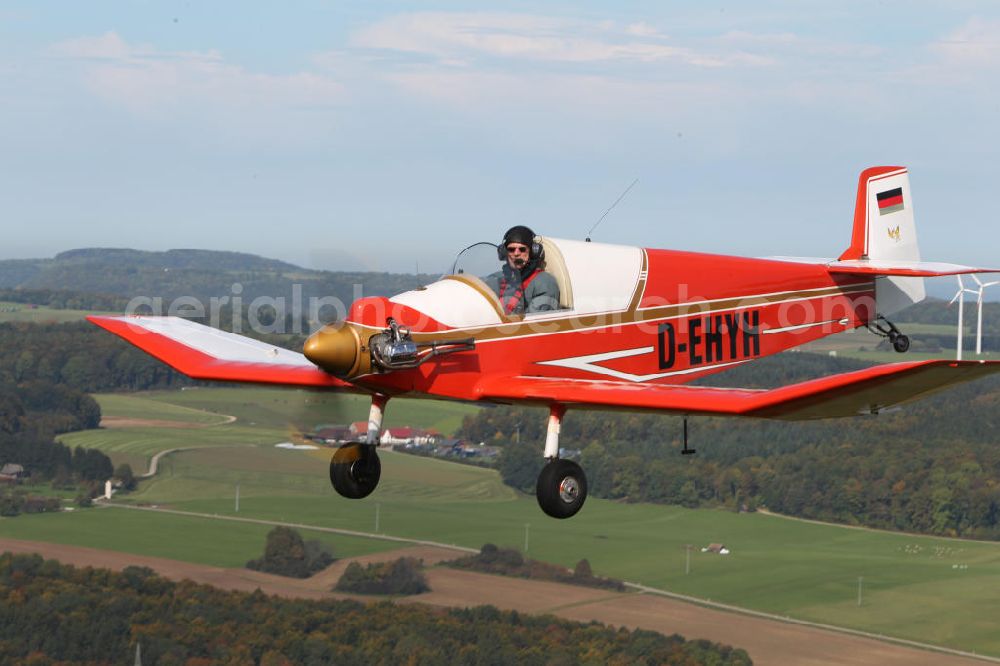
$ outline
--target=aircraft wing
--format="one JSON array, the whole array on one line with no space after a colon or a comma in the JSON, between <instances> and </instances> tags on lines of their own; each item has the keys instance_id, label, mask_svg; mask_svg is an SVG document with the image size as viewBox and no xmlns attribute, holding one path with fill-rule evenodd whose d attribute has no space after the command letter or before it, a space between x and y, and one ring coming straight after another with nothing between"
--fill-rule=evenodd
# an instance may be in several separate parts
<instances>
[{"instance_id":1,"label":"aircraft wing","mask_svg":"<svg viewBox=\"0 0 1000 666\"><path fill-rule=\"evenodd\" d=\"M226 332L175 316L87 316L89 321L119 336L182 373L195 379L231 382L242 382L328 388L360 392L356 386L333 377L317 367L301 354L240 335Z\"/></svg>"},{"instance_id":2,"label":"aircraft wing","mask_svg":"<svg viewBox=\"0 0 1000 666\"><path fill-rule=\"evenodd\" d=\"M797 420L817 419L868 414L933 393L950 385L969 381L1000 371L1000 361L959 361L934 360L894 363L831 376L773 389L739 389L678 385L652 385L619 381L573 380L528 376L483 378L476 388L481 399L500 402L559 403L581 407L635 411L652 411L691 415L722 415Z\"/></svg>"}]
</instances>

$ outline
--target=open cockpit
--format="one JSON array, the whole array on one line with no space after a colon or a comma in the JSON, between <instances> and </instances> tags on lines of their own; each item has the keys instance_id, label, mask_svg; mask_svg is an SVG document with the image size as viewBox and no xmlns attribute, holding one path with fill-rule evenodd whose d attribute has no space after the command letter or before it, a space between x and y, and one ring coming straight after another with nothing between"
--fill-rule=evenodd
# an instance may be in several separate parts
<instances>
[{"instance_id":1,"label":"open cockpit","mask_svg":"<svg viewBox=\"0 0 1000 666\"><path fill-rule=\"evenodd\" d=\"M500 269L500 254L495 244L486 242L474 243L460 252L448 274L432 284L394 296L390 301L413 309L449 328L464 328L488 326L530 319L562 318L571 315L587 315L626 310L639 283L642 267L642 252L641 248L541 237L539 241L545 253L540 267L553 278L558 286L558 308L522 314L506 314L495 287L490 287Z\"/></svg>"}]
</instances>

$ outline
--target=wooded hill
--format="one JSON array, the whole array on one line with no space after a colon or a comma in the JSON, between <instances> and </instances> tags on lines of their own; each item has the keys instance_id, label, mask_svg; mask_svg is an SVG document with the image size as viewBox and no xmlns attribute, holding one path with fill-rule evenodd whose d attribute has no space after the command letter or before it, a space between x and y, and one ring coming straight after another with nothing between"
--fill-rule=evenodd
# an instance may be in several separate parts
<instances>
[{"instance_id":1,"label":"wooded hill","mask_svg":"<svg viewBox=\"0 0 1000 666\"><path fill-rule=\"evenodd\" d=\"M294 285L300 285L302 299L333 297L348 305L359 296L392 295L430 282L439 276L364 272L336 272L309 270L287 263L242 253L199 250L171 250L164 252L148 252L126 249L95 249L68 250L51 259L0 261L0 289L71 291L130 299L137 296L160 297L168 301L181 297L194 297L208 307L211 298L234 297L233 284L240 284L239 295L245 306L258 297L285 298L290 309Z\"/></svg>"}]
</instances>

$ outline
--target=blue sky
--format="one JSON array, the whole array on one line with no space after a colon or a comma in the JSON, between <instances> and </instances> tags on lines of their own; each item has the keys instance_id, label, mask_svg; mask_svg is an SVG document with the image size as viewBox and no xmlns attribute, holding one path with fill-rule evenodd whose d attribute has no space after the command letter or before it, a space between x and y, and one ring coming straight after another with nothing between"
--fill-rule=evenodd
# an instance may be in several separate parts
<instances>
[{"instance_id":1,"label":"blue sky","mask_svg":"<svg viewBox=\"0 0 1000 666\"><path fill-rule=\"evenodd\" d=\"M496 240L511 224L526 224L547 235L580 239L634 178L640 181L596 232L594 240L732 254L834 256L848 245L857 174L866 165L909 165L922 251L926 259L1000 265L1000 197L995 196L1000 123L1000 5L994 2L768 2L708 4L688 2L454 3L368 2L59 2L2 0L0 7L0 198L6 232L0 257L38 257L81 246L230 249L280 258L312 268L444 271L454 251L477 240Z\"/></svg>"}]
</instances>

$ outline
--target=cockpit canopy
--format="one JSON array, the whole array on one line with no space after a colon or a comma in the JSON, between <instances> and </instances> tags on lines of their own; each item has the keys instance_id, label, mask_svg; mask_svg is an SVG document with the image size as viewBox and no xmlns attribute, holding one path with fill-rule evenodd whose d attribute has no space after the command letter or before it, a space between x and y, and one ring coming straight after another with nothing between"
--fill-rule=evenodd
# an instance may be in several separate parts
<instances>
[{"instance_id":1,"label":"cockpit canopy","mask_svg":"<svg viewBox=\"0 0 1000 666\"><path fill-rule=\"evenodd\" d=\"M496 325L512 321L560 318L570 315L590 315L625 310L631 301L639 280L642 263L641 248L541 237L545 258L542 268L556 280L560 290L559 309L522 315L508 315L504 313L498 297L483 279L501 267L496 244L484 242L471 245L460 252L450 274L427 286L391 297L390 302L411 308L450 328L463 328Z\"/></svg>"}]
</instances>

